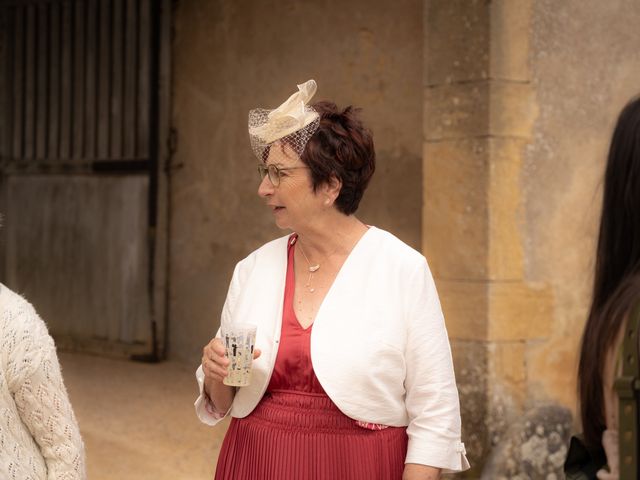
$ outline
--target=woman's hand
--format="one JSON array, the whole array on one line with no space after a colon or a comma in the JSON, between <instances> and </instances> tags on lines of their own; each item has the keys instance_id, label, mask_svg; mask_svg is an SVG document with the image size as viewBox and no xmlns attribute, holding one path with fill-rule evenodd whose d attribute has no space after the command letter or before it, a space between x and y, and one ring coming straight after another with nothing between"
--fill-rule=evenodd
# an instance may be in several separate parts
<instances>
[{"instance_id":1,"label":"woman's hand","mask_svg":"<svg viewBox=\"0 0 640 480\"><path fill-rule=\"evenodd\" d=\"M405 466L402 478L402 480L437 480L441 478L440 474L442 469L418 464L406 463Z\"/></svg>"},{"instance_id":2,"label":"woman's hand","mask_svg":"<svg viewBox=\"0 0 640 480\"><path fill-rule=\"evenodd\" d=\"M204 347L202 361L203 372L205 376L205 382L208 380L218 383L222 383L223 379L228 375L228 366L230 362L226 355L226 350L220 338L215 338L213 339ZM254 360L260 357L261 353L260 349L254 348L253 357Z\"/></svg>"},{"instance_id":3,"label":"woman's hand","mask_svg":"<svg viewBox=\"0 0 640 480\"><path fill-rule=\"evenodd\" d=\"M203 348L202 366L206 384L208 379L211 382L221 383L228 373L228 366L230 362L226 356L226 350L220 338L215 337Z\"/></svg>"},{"instance_id":4,"label":"woman's hand","mask_svg":"<svg viewBox=\"0 0 640 480\"><path fill-rule=\"evenodd\" d=\"M214 338L203 348L202 367L204 375L204 389L205 393L215 410L222 414L228 411L235 395L236 388L224 384L223 380L228 374L228 366L230 362L226 355L226 350L220 338ZM262 353L259 349L254 348L253 357L255 361Z\"/></svg>"}]
</instances>

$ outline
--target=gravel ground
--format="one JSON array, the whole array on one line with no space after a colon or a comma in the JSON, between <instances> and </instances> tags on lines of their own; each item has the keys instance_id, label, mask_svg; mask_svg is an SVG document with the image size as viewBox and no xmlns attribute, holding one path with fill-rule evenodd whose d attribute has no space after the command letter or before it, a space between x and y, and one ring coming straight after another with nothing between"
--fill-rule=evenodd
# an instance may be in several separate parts
<instances>
[{"instance_id":1,"label":"gravel ground","mask_svg":"<svg viewBox=\"0 0 640 480\"><path fill-rule=\"evenodd\" d=\"M64 379L77 417L86 447L89 480L189 480L212 479L219 448L228 424L226 420L215 427L209 427L200 423L196 417L193 406L197 393L193 367L173 362L146 364L79 354L59 353Z\"/></svg>"}]
</instances>

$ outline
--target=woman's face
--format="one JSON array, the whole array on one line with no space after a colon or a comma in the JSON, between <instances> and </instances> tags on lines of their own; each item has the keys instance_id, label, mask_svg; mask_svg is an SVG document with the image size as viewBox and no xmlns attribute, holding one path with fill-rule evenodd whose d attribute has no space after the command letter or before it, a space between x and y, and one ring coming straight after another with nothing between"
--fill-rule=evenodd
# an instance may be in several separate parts
<instances>
[{"instance_id":1,"label":"woman's face","mask_svg":"<svg viewBox=\"0 0 640 480\"><path fill-rule=\"evenodd\" d=\"M258 189L258 195L263 198L274 216L276 224L279 228L300 231L304 226L312 221L315 216L322 208L322 201L317 192L313 191L310 171L295 152L290 147L274 144L270 150L265 166L274 165L281 169L286 169L280 171L280 181L278 186L274 186L268 175L263 178ZM296 169L285 170L294 166Z\"/></svg>"}]
</instances>

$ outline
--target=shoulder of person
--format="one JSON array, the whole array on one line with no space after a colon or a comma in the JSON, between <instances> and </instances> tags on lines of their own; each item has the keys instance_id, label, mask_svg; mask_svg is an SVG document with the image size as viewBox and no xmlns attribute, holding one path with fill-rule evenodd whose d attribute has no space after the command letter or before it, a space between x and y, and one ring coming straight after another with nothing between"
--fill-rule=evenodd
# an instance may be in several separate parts
<instances>
[{"instance_id":1,"label":"shoulder of person","mask_svg":"<svg viewBox=\"0 0 640 480\"><path fill-rule=\"evenodd\" d=\"M385 258L399 267L413 271L419 268L424 268L427 264L425 256L421 253L401 240L393 234L377 227L371 227L372 240L369 244L370 250L380 257Z\"/></svg>"},{"instance_id":2,"label":"shoulder of person","mask_svg":"<svg viewBox=\"0 0 640 480\"><path fill-rule=\"evenodd\" d=\"M236 264L236 270L244 271L251 270L257 263L272 262L277 262L286 259L286 244L291 235L287 235L273 240L265 244L252 252L246 257Z\"/></svg>"},{"instance_id":3,"label":"shoulder of person","mask_svg":"<svg viewBox=\"0 0 640 480\"><path fill-rule=\"evenodd\" d=\"M13 342L20 343L29 342L31 338L48 337L48 331L46 325L37 313L34 307L23 297L2 284L0 284L0 314L1 332L3 337L10 335L18 335Z\"/></svg>"},{"instance_id":4,"label":"shoulder of person","mask_svg":"<svg viewBox=\"0 0 640 480\"><path fill-rule=\"evenodd\" d=\"M43 323L32 304L29 302L22 296L8 288L4 284L0 284L0 309L3 319L5 318L13 320L18 320L22 323L26 322Z\"/></svg>"},{"instance_id":5,"label":"shoulder of person","mask_svg":"<svg viewBox=\"0 0 640 480\"><path fill-rule=\"evenodd\" d=\"M0 283L0 340L2 347L0 354L0 362L10 384L19 383L21 379L28 378L39 366L43 358L55 349L54 343L43 320L38 315L33 306L25 299Z\"/></svg>"}]
</instances>

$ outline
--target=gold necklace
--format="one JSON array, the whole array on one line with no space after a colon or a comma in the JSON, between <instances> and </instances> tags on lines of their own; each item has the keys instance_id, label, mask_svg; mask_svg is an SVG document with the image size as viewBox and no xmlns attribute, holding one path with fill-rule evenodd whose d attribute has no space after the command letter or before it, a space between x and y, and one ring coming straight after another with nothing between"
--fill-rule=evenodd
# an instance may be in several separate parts
<instances>
[{"instance_id":1,"label":"gold necklace","mask_svg":"<svg viewBox=\"0 0 640 480\"><path fill-rule=\"evenodd\" d=\"M311 263L308 258L300 242L298 242L301 251L308 265L308 269L309 275L307 282L305 286L310 293L314 293L315 289L311 284L312 279L314 273L318 271L320 267L320 264L311 265Z\"/></svg>"}]
</instances>

